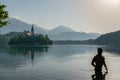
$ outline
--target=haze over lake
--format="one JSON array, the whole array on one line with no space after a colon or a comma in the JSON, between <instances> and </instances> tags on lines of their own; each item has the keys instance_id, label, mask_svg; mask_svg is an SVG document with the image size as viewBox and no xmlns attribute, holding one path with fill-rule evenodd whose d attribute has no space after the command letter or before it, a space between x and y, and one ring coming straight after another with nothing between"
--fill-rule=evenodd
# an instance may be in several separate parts
<instances>
[{"instance_id":1,"label":"haze over lake","mask_svg":"<svg viewBox=\"0 0 120 80\"><path fill-rule=\"evenodd\" d=\"M120 0L1 0L0 3L0 80L120 80L120 67L119 69L120 63ZM101 66L103 65L107 68L108 66L108 74L104 67L101 73ZM103 50L103 57L99 54L97 57L93 58L97 53L101 54ZM105 62L103 61L105 56ZM95 72L93 71L95 66ZM92 60L92 65L90 64ZM97 51L98 48L98 53Z\"/></svg>"},{"instance_id":2,"label":"haze over lake","mask_svg":"<svg viewBox=\"0 0 120 80\"><path fill-rule=\"evenodd\" d=\"M96 51L98 47L102 47L104 51L103 55L104 55L106 59L106 63L108 67L109 71L105 78L107 78L104 80L120 80L119 74L120 70L119 68L120 64L120 53L119 46L92 45L52 45L50 46L44 47L36 46L38 47L22 46L16 46L0 47L0 80L92 80L91 75L95 74L94 73L94 70L92 66L91 65L91 61L93 57L93 56L97 54L97 51Z\"/></svg>"}]
</instances>

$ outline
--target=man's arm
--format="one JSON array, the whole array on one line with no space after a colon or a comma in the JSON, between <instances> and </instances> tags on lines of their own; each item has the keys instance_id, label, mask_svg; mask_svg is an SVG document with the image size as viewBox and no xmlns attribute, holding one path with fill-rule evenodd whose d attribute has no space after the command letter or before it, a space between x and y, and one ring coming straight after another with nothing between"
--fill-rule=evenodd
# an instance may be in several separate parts
<instances>
[{"instance_id":1,"label":"man's arm","mask_svg":"<svg viewBox=\"0 0 120 80\"><path fill-rule=\"evenodd\" d=\"M106 65L105 58L104 59L104 64L103 64L106 70L108 71L108 69Z\"/></svg>"}]
</instances>

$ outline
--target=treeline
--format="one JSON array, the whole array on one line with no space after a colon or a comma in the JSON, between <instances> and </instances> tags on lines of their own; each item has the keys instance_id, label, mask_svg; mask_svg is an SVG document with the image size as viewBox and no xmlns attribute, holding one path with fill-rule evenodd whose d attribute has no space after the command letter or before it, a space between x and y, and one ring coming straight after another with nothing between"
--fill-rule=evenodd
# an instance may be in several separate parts
<instances>
[{"instance_id":1,"label":"treeline","mask_svg":"<svg viewBox=\"0 0 120 80\"><path fill-rule=\"evenodd\" d=\"M0 36L0 46L7 44L8 40L8 39L1 35Z\"/></svg>"},{"instance_id":2,"label":"treeline","mask_svg":"<svg viewBox=\"0 0 120 80\"><path fill-rule=\"evenodd\" d=\"M53 41L49 39L48 35L41 35L43 34L35 35L30 36L32 35L24 35L24 33L20 32L12 32L2 35L0 35L0 45L9 45L7 44L11 45L15 45L24 44L22 45L26 44L30 44L43 45L48 45L53 43Z\"/></svg>"},{"instance_id":3,"label":"treeline","mask_svg":"<svg viewBox=\"0 0 120 80\"><path fill-rule=\"evenodd\" d=\"M30 43L39 44L53 44L51 43L56 44L89 44L87 45L91 44L95 45L93 44L98 45L117 45L115 44L120 45L120 31L115 31L117 32L113 32L101 35L101 36L96 39L92 40L94 39L84 40L83 41L79 40L75 41L71 40L67 40L63 41L65 40L60 41L62 40L58 41L51 41L48 37L47 35L41 35L43 34L31 36L20 35L19 33L12 33L4 35L0 35L0 43L1 45L5 43L7 42L5 41L9 41L9 44L32 44ZM14 35L16 36L13 36Z\"/></svg>"},{"instance_id":4,"label":"treeline","mask_svg":"<svg viewBox=\"0 0 120 80\"><path fill-rule=\"evenodd\" d=\"M87 44L92 45L90 44L95 44L93 39L88 39L90 40L61 40L53 41L53 44L61 44L59 45L68 44L66 45L73 44L78 45L83 44Z\"/></svg>"},{"instance_id":5,"label":"treeline","mask_svg":"<svg viewBox=\"0 0 120 80\"><path fill-rule=\"evenodd\" d=\"M40 44L41 45L52 44L52 40L49 39L47 35L45 35L45 36L41 34L39 35L27 36L29 35L26 36L21 34L17 34L19 35L13 37L9 40L8 44L12 45L13 44L17 44L15 45L22 44Z\"/></svg>"}]
</instances>

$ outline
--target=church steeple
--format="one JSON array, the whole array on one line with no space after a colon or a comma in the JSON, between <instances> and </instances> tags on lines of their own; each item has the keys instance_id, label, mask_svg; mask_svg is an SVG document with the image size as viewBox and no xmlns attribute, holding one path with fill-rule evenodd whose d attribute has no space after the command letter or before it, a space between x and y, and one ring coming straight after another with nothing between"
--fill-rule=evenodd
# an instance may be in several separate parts
<instances>
[{"instance_id":1,"label":"church steeple","mask_svg":"<svg viewBox=\"0 0 120 80\"><path fill-rule=\"evenodd\" d=\"M34 26L32 25L31 31L31 35L34 35Z\"/></svg>"}]
</instances>

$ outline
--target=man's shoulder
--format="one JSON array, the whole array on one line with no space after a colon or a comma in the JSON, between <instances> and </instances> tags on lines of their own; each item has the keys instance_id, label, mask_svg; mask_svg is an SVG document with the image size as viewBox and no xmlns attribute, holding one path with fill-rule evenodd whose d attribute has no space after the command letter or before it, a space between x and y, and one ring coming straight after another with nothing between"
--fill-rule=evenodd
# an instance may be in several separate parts
<instances>
[{"instance_id":1,"label":"man's shoulder","mask_svg":"<svg viewBox=\"0 0 120 80\"><path fill-rule=\"evenodd\" d=\"M95 54L94 59L98 57L98 55L96 55Z\"/></svg>"},{"instance_id":2,"label":"man's shoulder","mask_svg":"<svg viewBox=\"0 0 120 80\"><path fill-rule=\"evenodd\" d=\"M95 55L94 58L98 57L98 55Z\"/></svg>"},{"instance_id":3,"label":"man's shoulder","mask_svg":"<svg viewBox=\"0 0 120 80\"><path fill-rule=\"evenodd\" d=\"M103 59L106 59L104 58L106 57L102 56Z\"/></svg>"},{"instance_id":4,"label":"man's shoulder","mask_svg":"<svg viewBox=\"0 0 120 80\"><path fill-rule=\"evenodd\" d=\"M106 58L103 56L95 55L94 58L96 58L100 57L104 59Z\"/></svg>"}]
</instances>

